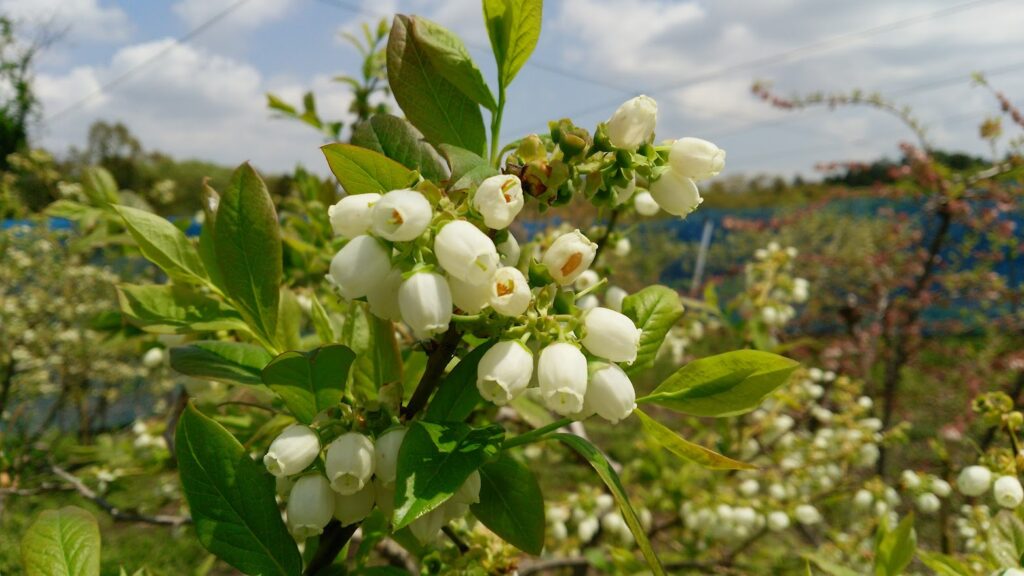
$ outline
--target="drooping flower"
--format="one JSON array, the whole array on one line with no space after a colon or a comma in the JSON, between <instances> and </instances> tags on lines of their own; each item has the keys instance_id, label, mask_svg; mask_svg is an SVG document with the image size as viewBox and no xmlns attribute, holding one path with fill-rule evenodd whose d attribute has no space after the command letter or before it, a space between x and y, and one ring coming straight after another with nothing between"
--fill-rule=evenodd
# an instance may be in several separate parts
<instances>
[{"instance_id":1,"label":"drooping flower","mask_svg":"<svg viewBox=\"0 0 1024 576\"><path fill-rule=\"evenodd\" d=\"M382 197L378 193L367 193L346 196L328 208L328 216L333 230L336 235L350 239L368 232L371 225L371 211L374 204Z\"/></svg>"},{"instance_id":2,"label":"drooping flower","mask_svg":"<svg viewBox=\"0 0 1024 576\"><path fill-rule=\"evenodd\" d=\"M338 437L328 446L325 461L325 468L332 490L344 495L351 495L363 489L369 482L374 470L374 444L366 435L354 432L348 432Z\"/></svg>"},{"instance_id":3,"label":"drooping flower","mask_svg":"<svg viewBox=\"0 0 1024 576\"><path fill-rule=\"evenodd\" d=\"M634 388L630 379L620 367L614 364L599 363L592 368L584 402L583 413L587 415L596 414L614 424L630 415L636 407Z\"/></svg>"},{"instance_id":4,"label":"drooping flower","mask_svg":"<svg viewBox=\"0 0 1024 576\"><path fill-rule=\"evenodd\" d=\"M497 175L485 179L476 190L472 199L473 208L482 215L486 226L492 229L503 229L508 227L523 208L524 200L522 184L518 176L511 175Z\"/></svg>"},{"instance_id":5,"label":"drooping flower","mask_svg":"<svg viewBox=\"0 0 1024 576\"><path fill-rule=\"evenodd\" d=\"M430 272L418 272L404 280L399 290L399 305L403 321L410 326L418 339L427 339L446 330L451 320L453 303L449 285L443 276Z\"/></svg>"},{"instance_id":6,"label":"drooping flower","mask_svg":"<svg viewBox=\"0 0 1024 576\"><path fill-rule=\"evenodd\" d=\"M726 152L710 142L697 138L688 137L676 140L672 145L669 155L669 163L673 171L682 176L696 180L707 179L718 175L724 168Z\"/></svg>"},{"instance_id":7,"label":"drooping flower","mask_svg":"<svg viewBox=\"0 0 1024 576\"><path fill-rule=\"evenodd\" d=\"M455 220L445 224L436 235L434 242L434 252L441 266L450 276L472 284L482 284L488 281L499 264L499 256L493 241L474 225L464 220Z\"/></svg>"},{"instance_id":8,"label":"drooping flower","mask_svg":"<svg viewBox=\"0 0 1024 576\"><path fill-rule=\"evenodd\" d=\"M287 518L290 531L297 541L302 541L309 537L321 534L325 526L330 522L335 507L334 494L328 481L321 475L317 473L301 477L295 483L289 495L287 507Z\"/></svg>"},{"instance_id":9,"label":"drooping flower","mask_svg":"<svg viewBox=\"0 0 1024 576\"><path fill-rule=\"evenodd\" d=\"M595 258L597 246L578 230L558 236L544 255L542 261L551 275L558 284L565 286L573 283L583 272L587 270Z\"/></svg>"},{"instance_id":10,"label":"drooping flower","mask_svg":"<svg viewBox=\"0 0 1024 576\"><path fill-rule=\"evenodd\" d=\"M581 412L587 388L588 371L586 358L579 349L569 343L559 342L547 346L541 351L538 363L538 378L541 394L548 408L562 415L568 415Z\"/></svg>"},{"instance_id":11,"label":"drooping flower","mask_svg":"<svg viewBox=\"0 0 1024 576\"><path fill-rule=\"evenodd\" d=\"M338 289L343 297L350 300L366 296L369 292L377 290L391 271L389 252L379 241L368 235L362 235L354 238L345 245L333 258L330 265L330 280Z\"/></svg>"},{"instance_id":12,"label":"drooping flower","mask_svg":"<svg viewBox=\"0 0 1024 576\"><path fill-rule=\"evenodd\" d=\"M264 464L269 472L276 477L283 477L299 473L308 467L316 458L320 451L320 442L316 432L307 426L299 424L292 424L283 430L279 436L272 442L263 460Z\"/></svg>"},{"instance_id":13,"label":"drooping flower","mask_svg":"<svg viewBox=\"0 0 1024 576\"><path fill-rule=\"evenodd\" d=\"M658 106L655 100L645 95L641 95L626 101L617 109L606 123L607 134L612 145L618 148L629 150L635 150L641 145L651 140L656 126Z\"/></svg>"},{"instance_id":14,"label":"drooping flower","mask_svg":"<svg viewBox=\"0 0 1024 576\"><path fill-rule=\"evenodd\" d=\"M340 521L342 526L347 526L363 520L371 513L375 502L375 489L372 483L365 485L360 491L350 495L335 494L333 516Z\"/></svg>"},{"instance_id":15,"label":"drooping flower","mask_svg":"<svg viewBox=\"0 0 1024 576\"><path fill-rule=\"evenodd\" d=\"M385 239L398 242L414 240L426 231L431 221L433 214L430 203L423 194L414 190L404 189L391 191L383 195L374 205L371 212L371 228L373 233Z\"/></svg>"},{"instance_id":16,"label":"drooping flower","mask_svg":"<svg viewBox=\"0 0 1024 576\"><path fill-rule=\"evenodd\" d=\"M598 307L587 311L583 318L584 335L581 341L588 351L595 355L613 362L630 362L635 361L639 346L640 331L636 327L632 320L620 313L607 308Z\"/></svg>"},{"instance_id":17,"label":"drooping flower","mask_svg":"<svg viewBox=\"0 0 1024 576\"><path fill-rule=\"evenodd\" d=\"M398 453L408 429L404 427L398 427L387 431L375 439L374 448L375 465L374 472L377 478L385 483L391 483L395 481L397 469Z\"/></svg>"},{"instance_id":18,"label":"drooping flower","mask_svg":"<svg viewBox=\"0 0 1024 576\"><path fill-rule=\"evenodd\" d=\"M489 304L496 312L504 316L513 317L519 316L526 312L532 299L532 294L526 278L519 270L513 267L508 266L497 269L489 282Z\"/></svg>"},{"instance_id":19,"label":"drooping flower","mask_svg":"<svg viewBox=\"0 0 1024 576\"><path fill-rule=\"evenodd\" d=\"M664 211L677 216L686 216L692 212L703 202L696 184L692 179L681 175L672 170L667 170L656 180L650 184L650 195Z\"/></svg>"},{"instance_id":20,"label":"drooping flower","mask_svg":"<svg viewBox=\"0 0 1024 576\"><path fill-rule=\"evenodd\" d=\"M525 345L517 340L505 340L495 344L483 354L478 365L476 385L482 397L502 407L523 392L529 385L533 372L533 355Z\"/></svg>"}]
</instances>

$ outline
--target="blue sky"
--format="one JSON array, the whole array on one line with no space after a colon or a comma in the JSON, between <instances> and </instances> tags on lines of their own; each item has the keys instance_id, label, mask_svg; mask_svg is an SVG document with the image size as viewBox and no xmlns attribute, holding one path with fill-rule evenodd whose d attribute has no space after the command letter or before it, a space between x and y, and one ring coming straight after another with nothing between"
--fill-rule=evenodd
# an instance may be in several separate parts
<instances>
[{"instance_id":1,"label":"blue sky","mask_svg":"<svg viewBox=\"0 0 1024 576\"><path fill-rule=\"evenodd\" d=\"M817 161L869 160L883 154L896 155L898 141L909 134L884 116L865 110L792 114L773 110L748 94L754 79L771 80L781 92L863 88L892 94L916 109L937 145L982 153L988 149L977 137L977 123L996 110L991 96L969 84L972 70L997 70L991 81L1024 105L1024 3L1017 0L865 0L854 2L815 0L547 0L542 38L533 59L513 84L503 134L509 138L544 129L547 120L568 116L588 128L608 116L620 100L645 92L660 102L659 139L691 135L711 138L729 151L727 173L811 174ZM287 170L300 163L323 172L318 135L308 128L272 118L264 106L264 94L271 90L295 101L307 88L316 91L324 116L343 118L348 104L346 92L330 77L357 67L356 52L337 37L340 30L354 30L360 22L399 11L425 15L462 35L485 74L493 80L493 66L481 20L479 0L248 0L185 45L172 42L239 0L0 0L0 8L31 28L45 21L68 32L43 55L36 77L44 111L35 132L39 142L58 152L83 143L89 124L98 119L125 121L150 149L233 164L250 159L263 170ZM170 46L166 53L82 104L80 100Z\"/></svg>"}]
</instances>

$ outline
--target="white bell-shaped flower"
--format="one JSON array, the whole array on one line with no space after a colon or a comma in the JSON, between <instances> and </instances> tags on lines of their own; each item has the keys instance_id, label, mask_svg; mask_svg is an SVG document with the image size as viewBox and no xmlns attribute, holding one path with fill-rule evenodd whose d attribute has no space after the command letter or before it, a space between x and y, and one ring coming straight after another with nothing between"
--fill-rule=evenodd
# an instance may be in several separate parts
<instances>
[{"instance_id":1,"label":"white bell-shaped flower","mask_svg":"<svg viewBox=\"0 0 1024 576\"><path fill-rule=\"evenodd\" d=\"M636 407L634 387L630 379L620 367L614 364L599 363L593 366L584 401L583 414L588 415L596 414L614 424L630 415Z\"/></svg>"},{"instance_id":2,"label":"white bell-shaped flower","mask_svg":"<svg viewBox=\"0 0 1024 576\"><path fill-rule=\"evenodd\" d=\"M480 502L481 477L479 471L474 470L467 478L455 493L454 493L449 501L455 504L471 505Z\"/></svg>"},{"instance_id":3,"label":"white bell-shaped flower","mask_svg":"<svg viewBox=\"0 0 1024 576\"><path fill-rule=\"evenodd\" d=\"M660 177L650 184L650 193L661 209L673 215L685 217L696 209L703 201L696 184L692 179L681 175L671 169L662 173Z\"/></svg>"},{"instance_id":4,"label":"white bell-shaped flower","mask_svg":"<svg viewBox=\"0 0 1024 576\"><path fill-rule=\"evenodd\" d=\"M281 502L285 502L289 496L291 491L294 486L295 482L293 479L286 476L277 476L275 479L275 493Z\"/></svg>"},{"instance_id":5,"label":"white bell-shaped flower","mask_svg":"<svg viewBox=\"0 0 1024 576\"><path fill-rule=\"evenodd\" d=\"M463 281L453 277L447 278L452 297L453 303L458 309L468 314L476 314L488 306L490 299L490 283L474 284Z\"/></svg>"},{"instance_id":6,"label":"white bell-shaped flower","mask_svg":"<svg viewBox=\"0 0 1024 576\"><path fill-rule=\"evenodd\" d=\"M395 488L394 483L387 483L376 477L372 483L376 504L388 519L393 515L394 510Z\"/></svg>"},{"instance_id":7,"label":"white bell-shaped flower","mask_svg":"<svg viewBox=\"0 0 1024 576\"><path fill-rule=\"evenodd\" d=\"M382 197L378 193L366 193L346 196L328 208L328 216L335 235L350 239L368 232L371 225L371 210L375 203Z\"/></svg>"},{"instance_id":8,"label":"white bell-shaped flower","mask_svg":"<svg viewBox=\"0 0 1024 576\"><path fill-rule=\"evenodd\" d=\"M488 281L497 267L499 260L497 250L492 240L474 225L464 220L455 220L445 224L436 235L434 242L434 252L442 268L451 276L472 284L482 284Z\"/></svg>"},{"instance_id":9,"label":"white bell-shaped flower","mask_svg":"<svg viewBox=\"0 0 1024 576\"><path fill-rule=\"evenodd\" d=\"M399 288L399 304L403 321L410 326L417 338L427 339L446 330L451 320L453 303L450 288L444 277L438 274L429 272L418 272L406 279Z\"/></svg>"},{"instance_id":10,"label":"white bell-shaped flower","mask_svg":"<svg viewBox=\"0 0 1024 576\"><path fill-rule=\"evenodd\" d=\"M391 241L401 242L414 240L426 231L432 219L433 215L430 203L423 194L414 190L404 189L391 191L383 195L374 205L371 212L371 229L374 234Z\"/></svg>"},{"instance_id":11,"label":"white bell-shaped flower","mask_svg":"<svg viewBox=\"0 0 1024 576\"><path fill-rule=\"evenodd\" d=\"M363 520L371 513L375 502L375 490L373 484L369 483L360 490L354 494L349 495L335 494L333 515L340 522L342 526L347 526Z\"/></svg>"},{"instance_id":12,"label":"white bell-shaped flower","mask_svg":"<svg viewBox=\"0 0 1024 576\"><path fill-rule=\"evenodd\" d=\"M998 478L993 485L993 493L996 501L1002 508L1013 509L1019 507L1024 499L1024 489L1017 477L1006 475Z\"/></svg>"},{"instance_id":13,"label":"white bell-shaped flower","mask_svg":"<svg viewBox=\"0 0 1024 576\"><path fill-rule=\"evenodd\" d=\"M325 468L332 490L344 495L351 495L363 489L369 482L374 470L374 444L366 435L354 432L349 432L338 437L327 448L325 463Z\"/></svg>"},{"instance_id":14,"label":"white bell-shaped flower","mask_svg":"<svg viewBox=\"0 0 1024 576\"><path fill-rule=\"evenodd\" d=\"M623 258L629 255L631 251L631 240L627 237L622 237L617 240L613 246L613 253L618 257Z\"/></svg>"},{"instance_id":15,"label":"white bell-shaped flower","mask_svg":"<svg viewBox=\"0 0 1024 576\"><path fill-rule=\"evenodd\" d=\"M532 299L532 294L526 278L517 268L507 266L498 269L493 275L489 283L489 305L499 314L510 317L517 317L526 312Z\"/></svg>"},{"instance_id":16,"label":"white bell-shaped flower","mask_svg":"<svg viewBox=\"0 0 1024 576\"><path fill-rule=\"evenodd\" d=\"M625 298L629 295L627 291L620 287L616 286L610 286L606 291L604 297L606 307L617 312L622 312L622 304Z\"/></svg>"},{"instance_id":17,"label":"white bell-shaped flower","mask_svg":"<svg viewBox=\"0 0 1024 576\"><path fill-rule=\"evenodd\" d=\"M929 515L933 514L941 508L941 501L934 493L926 492L919 495L915 500L916 507L924 514Z\"/></svg>"},{"instance_id":18,"label":"white bell-shaped flower","mask_svg":"<svg viewBox=\"0 0 1024 576\"><path fill-rule=\"evenodd\" d=\"M581 341L588 351L595 355L613 362L633 362L636 358L639 346L640 332L631 319L621 313L607 308L599 307L587 311L583 318L584 336Z\"/></svg>"},{"instance_id":19,"label":"white bell-shaped flower","mask_svg":"<svg viewBox=\"0 0 1024 576\"><path fill-rule=\"evenodd\" d=\"M393 267L378 286L368 292L366 296L370 312L379 318L394 321L401 321L401 316L399 306L398 294L403 278L401 269Z\"/></svg>"},{"instance_id":20,"label":"white bell-shaped flower","mask_svg":"<svg viewBox=\"0 0 1024 576\"><path fill-rule=\"evenodd\" d=\"M657 102L644 94L633 98L623 103L606 123L607 134L612 145L618 148L629 150L635 150L644 143L650 141L653 136L657 121Z\"/></svg>"},{"instance_id":21,"label":"white bell-shaped flower","mask_svg":"<svg viewBox=\"0 0 1024 576\"><path fill-rule=\"evenodd\" d=\"M447 521L445 514L445 506L443 505L418 518L409 524L410 531L413 535L420 543L425 545L434 542Z\"/></svg>"},{"instance_id":22,"label":"white bell-shaped flower","mask_svg":"<svg viewBox=\"0 0 1024 576\"><path fill-rule=\"evenodd\" d=\"M407 432L407 427L397 427L389 430L377 438L374 445L375 465L375 477L385 483L392 483L396 479L398 455L401 446Z\"/></svg>"},{"instance_id":23,"label":"white bell-shaped flower","mask_svg":"<svg viewBox=\"0 0 1024 576\"><path fill-rule=\"evenodd\" d=\"M596 255L597 246L578 230L558 236L544 255L542 261L552 277L559 285L566 286L571 284L585 271L589 268Z\"/></svg>"},{"instance_id":24,"label":"white bell-shaped flower","mask_svg":"<svg viewBox=\"0 0 1024 576\"><path fill-rule=\"evenodd\" d=\"M524 199L521 181L516 175L497 175L485 179L476 190L472 199L473 208L482 215L486 226L492 229L504 229L512 223L524 206Z\"/></svg>"},{"instance_id":25,"label":"white bell-shaped flower","mask_svg":"<svg viewBox=\"0 0 1024 576\"><path fill-rule=\"evenodd\" d=\"M657 215L661 208L650 192L646 190L642 190L634 195L633 200L635 210L636 209L637 213L643 216L652 216Z\"/></svg>"},{"instance_id":26,"label":"white bell-shaped flower","mask_svg":"<svg viewBox=\"0 0 1024 576\"><path fill-rule=\"evenodd\" d=\"M598 283L600 281L600 277L596 271L588 269L579 275L574 283L574 288L578 291L584 291Z\"/></svg>"},{"instance_id":27,"label":"white bell-shaped flower","mask_svg":"<svg viewBox=\"0 0 1024 576\"><path fill-rule=\"evenodd\" d=\"M529 386L533 371L533 354L524 344L517 340L505 340L495 344L483 354L478 365L476 385L482 397L499 406L503 406L519 395Z\"/></svg>"},{"instance_id":28,"label":"white bell-shaped flower","mask_svg":"<svg viewBox=\"0 0 1024 576\"><path fill-rule=\"evenodd\" d=\"M699 138L686 137L677 140L673 143L669 155L669 163L673 171L682 176L696 180L702 180L716 176L724 169L726 152L710 142Z\"/></svg>"},{"instance_id":29,"label":"white bell-shaped flower","mask_svg":"<svg viewBox=\"0 0 1024 576\"><path fill-rule=\"evenodd\" d=\"M587 388L588 370L586 358L578 348L565 342L558 342L547 346L540 353L537 370L541 395L548 408L562 415L576 414L582 411Z\"/></svg>"},{"instance_id":30,"label":"white bell-shaped flower","mask_svg":"<svg viewBox=\"0 0 1024 576\"><path fill-rule=\"evenodd\" d=\"M803 504L796 507L794 511L794 516L799 523L803 525L812 525L821 522L822 518L821 514L814 506L807 504Z\"/></svg>"},{"instance_id":31,"label":"white bell-shaped flower","mask_svg":"<svg viewBox=\"0 0 1024 576\"><path fill-rule=\"evenodd\" d=\"M331 520L335 507L334 494L328 481L321 474L311 474L298 479L293 486L288 499L287 510L287 518L289 529L296 540L301 542L307 538L321 534L324 528Z\"/></svg>"},{"instance_id":32,"label":"white bell-shaped flower","mask_svg":"<svg viewBox=\"0 0 1024 576\"><path fill-rule=\"evenodd\" d=\"M501 242L497 245L500 260L500 264L504 266L517 266L521 255L521 248L517 240L513 234L509 232L505 240Z\"/></svg>"},{"instance_id":33,"label":"white bell-shaped flower","mask_svg":"<svg viewBox=\"0 0 1024 576\"><path fill-rule=\"evenodd\" d=\"M957 486L960 492L966 496L970 496L974 497L982 495L990 488L992 481L992 474L990 470L983 466L974 465L964 468L960 473L957 480Z\"/></svg>"},{"instance_id":34,"label":"white bell-shaped flower","mask_svg":"<svg viewBox=\"0 0 1024 576\"><path fill-rule=\"evenodd\" d=\"M362 235L354 238L341 248L331 261L329 279L338 289L344 298L351 300L365 296L382 284L391 271L389 250L377 240L369 235Z\"/></svg>"},{"instance_id":35,"label":"white bell-shaped flower","mask_svg":"<svg viewBox=\"0 0 1024 576\"><path fill-rule=\"evenodd\" d=\"M774 532L779 532L787 529L790 525L790 521L789 517L785 512L776 510L769 513L767 517L767 525L768 529Z\"/></svg>"},{"instance_id":36,"label":"white bell-shaped flower","mask_svg":"<svg viewBox=\"0 0 1024 576\"><path fill-rule=\"evenodd\" d=\"M300 424L292 424L283 430L279 436L272 442L263 460L264 464L269 472L276 477L282 477L296 474L304 470L316 459L320 451L320 444L318 435L310 427Z\"/></svg>"}]
</instances>

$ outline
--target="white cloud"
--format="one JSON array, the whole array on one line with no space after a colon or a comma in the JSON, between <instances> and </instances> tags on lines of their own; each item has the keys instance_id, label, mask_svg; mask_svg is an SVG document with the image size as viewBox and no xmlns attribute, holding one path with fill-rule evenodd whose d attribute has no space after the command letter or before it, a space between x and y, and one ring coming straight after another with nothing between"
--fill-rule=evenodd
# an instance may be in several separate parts
<instances>
[{"instance_id":1,"label":"white cloud","mask_svg":"<svg viewBox=\"0 0 1024 576\"><path fill-rule=\"evenodd\" d=\"M276 20L285 15L290 7L294 4L293 0L249 0L225 18L221 25L238 29L250 30ZM173 11L191 28L198 26L237 4L239 0L180 0L172 6Z\"/></svg>"},{"instance_id":2,"label":"white cloud","mask_svg":"<svg viewBox=\"0 0 1024 576\"><path fill-rule=\"evenodd\" d=\"M59 152L83 142L89 125L96 119L125 122L148 148L169 153L176 157L202 158L233 166L250 159L258 169L272 171L290 170L298 161L319 172L325 171L318 147L322 143L319 135L312 129L293 121L275 119L265 105L265 93L272 90L295 100L310 86L317 92L320 114L331 119L347 116L348 98L343 88L324 75L301 82L268 81L251 65L189 45L175 47L156 64L147 66L108 93L43 129L43 144ZM61 75L39 74L39 93L47 115L53 114L102 83L116 77L165 49L173 40L166 39L124 47L114 55L108 65L99 67L79 67Z\"/></svg>"},{"instance_id":3,"label":"white cloud","mask_svg":"<svg viewBox=\"0 0 1024 576\"><path fill-rule=\"evenodd\" d=\"M80 41L118 42L128 38L132 30L132 26L126 14L118 7L101 5L99 0L0 0L0 12L33 27L38 26L49 27L54 31L67 30L66 40Z\"/></svg>"}]
</instances>

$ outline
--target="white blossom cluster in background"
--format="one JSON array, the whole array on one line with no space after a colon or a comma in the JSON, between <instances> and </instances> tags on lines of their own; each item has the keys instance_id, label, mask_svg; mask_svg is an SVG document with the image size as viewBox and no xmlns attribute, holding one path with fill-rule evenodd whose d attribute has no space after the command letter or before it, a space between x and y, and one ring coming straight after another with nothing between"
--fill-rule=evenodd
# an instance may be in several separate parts
<instances>
[{"instance_id":1,"label":"white blossom cluster in background","mask_svg":"<svg viewBox=\"0 0 1024 576\"><path fill-rule=\"evenodd\" d=\"M556 549L566 554L578 555L589 546L595 546L599 543L626 546L633 544L633 536L618 509L612 496L598 489L588 489L569 494L563 502L548 506L546 513L549 537L557 542ZM640 521L645 530L651 530L653 517L648 509L640 507L636 510Z\"/></svg>"},{"instance_id":2,"label":"white blossom cluster in background","mask_svg":"<svg viewBox=\"0 0 1024 576\"><path fill-rule=\"evenodd\" d=\"M793 264L798 254L797 249L793 247L782 248L778 243L773 241L765 247L755 251L754 260L746 264L745 271L746 288L749 298L751 316L765 326L770 332L781 328L797 316L794 305L806 302L809 297L809 284L807 280L793 275Z\"/></svg>"},{"instance_id":3,"label":"white blossom cluster in background","mask_svg":"<svg viewBox=\"0 0 1024 576\"><path fill-rule=\"evenodd\" d=\"M589 292L601 283L592 268L599 246L580 230L566 230L548 243L535 243L525 251L508 229L525 205L523 183L517 175L505 174L488 177L466 196L446 195L429 186L346 196L328 210L334 232L346 241L331 262L328 280L346 300L365 299L373 315L406 324L416 340L431 339L446 331L453 321L467 329L485 329L500 341L487 351L480 362L477 383L481 396L502 407L535 383L543 404L560 415L580 419L595 415L616 423L635 409L635 389L620 365L632 363L638 353L640 330L620 310L626 292L612 287L604 291L605 307ZM704 140L685 138L669 144L666 164L656 167L649 182L650 193L636 193L636 179L615 194L620 203L647 194L666 212L684 217L701 203L696 181L717 175L724 166L724 152ZM608 139L617 149L632 152L653 140L657 114L656 102L642 95L623 104L606 124ZM617 244L616 249L623 253L629 246Z\"/></svg>"}]
</instances>

